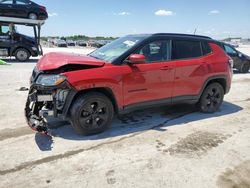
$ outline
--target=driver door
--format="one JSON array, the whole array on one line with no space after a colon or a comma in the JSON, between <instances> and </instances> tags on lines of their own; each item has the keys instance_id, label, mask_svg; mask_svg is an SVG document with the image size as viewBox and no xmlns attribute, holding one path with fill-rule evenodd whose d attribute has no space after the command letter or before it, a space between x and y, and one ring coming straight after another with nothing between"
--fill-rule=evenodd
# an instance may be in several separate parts
<instances>
[{"instance_id":1,"label":"driver door","mask_svg":"<svg viewBox=\"0 0 250 188\"><path fill-rule=\"evenodd\" d=\"M140 103L156 101L165 99L171 101L174 76L174 66L170 59L170 40L164 41L158 41L152 42L146 45L133 54L141 54L145 56L146 62L139 64L127 64L122 66L123 70L123 77L122 79L123 85L124 107Z\"/></svg>"},{"instance_id":2,"label":"driver door","mask_svg":"<svg viewBox=\"0 0 250 188\"><path fill-rule=\"evenodd\" d=\"M11 38L9 34L9 26L4 25L0 25L0 48L9 49L11 46Z\"/></svg>"}]
</instances>

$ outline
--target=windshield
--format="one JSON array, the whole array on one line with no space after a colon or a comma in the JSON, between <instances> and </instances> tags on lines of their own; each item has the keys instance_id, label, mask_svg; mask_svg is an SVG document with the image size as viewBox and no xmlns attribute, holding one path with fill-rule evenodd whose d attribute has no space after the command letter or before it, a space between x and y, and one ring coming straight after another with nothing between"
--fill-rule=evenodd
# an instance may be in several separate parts
<instances>
[{"instance_id":1,"label":"windshield","mask_svg":"<svg viewBox=\"0 0 250 188\"><path fill-rule=\"evenodd\" d=\"M89 56L99 59L109 62L111 62L131 48L136 44L146 38L146 36L127 36L118 39L104 46L89 54Z\"/></svg>"}]
</instances>

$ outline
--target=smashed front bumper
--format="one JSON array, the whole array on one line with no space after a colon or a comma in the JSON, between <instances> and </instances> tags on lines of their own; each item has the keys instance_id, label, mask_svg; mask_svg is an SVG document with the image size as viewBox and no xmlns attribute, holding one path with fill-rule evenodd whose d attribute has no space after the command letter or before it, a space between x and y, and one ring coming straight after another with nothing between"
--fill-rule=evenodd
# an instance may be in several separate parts
<instances>
[{"instance_id":1,"label":"smashed front bumper","mask_svg":"<svg viewBox=\"0 0 250 188\"><path fill-rule=\"evenodd\" d=\"M55 118L59 117L67 120L67 116L70 105L76 93L65 81L64 83L58 86L54 87L47 87L33 84L30 89L25 108L25 114L26 120L29 126L35 131L45 134L49 134L49 130L47 118L50 117L55 117Z\"/></svg>"}]
</instances>

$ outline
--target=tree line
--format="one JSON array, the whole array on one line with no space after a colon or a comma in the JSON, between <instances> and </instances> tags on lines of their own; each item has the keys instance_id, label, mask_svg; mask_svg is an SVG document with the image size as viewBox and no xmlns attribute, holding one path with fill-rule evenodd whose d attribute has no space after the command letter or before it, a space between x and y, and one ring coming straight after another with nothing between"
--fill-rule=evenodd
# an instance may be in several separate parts
<instances>
[{"instance_id":1,"label":"tree line","mask_svg":"<svg viewBox=\"0 0 250 188\"><path fill-rule=\"evenodd\" d=\"M51 36L45 37L41 37L41 39L47 41L48 38L63 38L67 40L71 40L78 41L82 40L86 41L91 40L114 40L118 38L112 37L105 37L101 36L91 37L84 35L74 35L72 36L64 36L66 37L62 36L64 37L57 36L49 37Z\"/></svg>"}]
</instances>

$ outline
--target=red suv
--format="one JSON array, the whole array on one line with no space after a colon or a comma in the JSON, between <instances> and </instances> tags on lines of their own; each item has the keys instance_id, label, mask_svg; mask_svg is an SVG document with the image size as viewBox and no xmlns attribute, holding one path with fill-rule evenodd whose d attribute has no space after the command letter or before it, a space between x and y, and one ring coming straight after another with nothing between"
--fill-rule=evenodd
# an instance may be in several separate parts
<instances>
[{"instance_id":1,"label":"red suv","mask_svg":"<svg viewBox=\"0 0 250 188\"><path fill-rule=\"evenodd\" d=\"M98 133L104 131L111 125L113 117L115 113L122 114L141 108L180 103L197 103L201 111L207 113L211 113L217 111L221 105L225 94L229 92L232 76L232 59L218 46L218 42L208 37L182 34L167 34L162 33L150 35L131 35L120 38L85 56L79 55L56 53L51 53L46 55L41 58L34 70L31 79L31 86L25 110L27 121L31 128L37 131L47 133L48 129L46 120L48 116L61 117L70 121L74 129L80 134L86 135Z\"/></svg>"}]
</instances>

